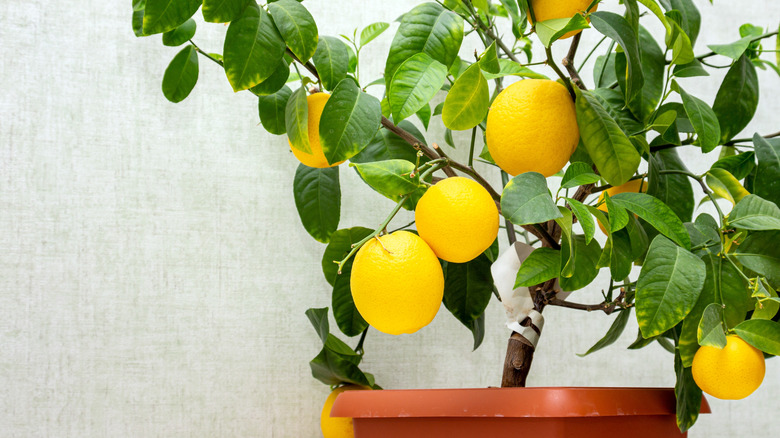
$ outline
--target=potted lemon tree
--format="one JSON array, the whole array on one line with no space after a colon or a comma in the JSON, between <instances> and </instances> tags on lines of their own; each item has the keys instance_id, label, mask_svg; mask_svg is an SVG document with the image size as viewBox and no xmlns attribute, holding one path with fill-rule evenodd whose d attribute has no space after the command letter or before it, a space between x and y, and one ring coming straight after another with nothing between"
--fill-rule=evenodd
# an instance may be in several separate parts
<instances>
[{"instance_id":1,"label":"potted lemon tree","mask_svg":"<svg viewBox=\"0 0 780 438\"><path fill-rule=\"evenodd\" d=\"M175 103L187 98L197 82L201 59L223 69L233 90L256 94L260 122L267 132L288 137L277 146L289 149L301 163L292 182L295 204L307 233L324 245L323 274L332 287L332 306L305 312L324 346L311 362L312 375L334 389L321 414L325 437L346 436L359 436L395 436L410 431L442 437L440 426L428 426L424 419L445 418L456 427L447 437L521 430L557 437L576 429L581 436L624 436L612 426L586 417L610 418L636 436L680 436L695 422L704 405L701 392L723 399L742 399L762 385L765 357L780 354L780 325L778 321L780 274L780 133L742 134L757 110L759 90L756 68L779 70L776 56L762 46L779 32L744 23L733 31L741 37L724 45L698 41L702 15L692 0L449 0L421 2L399 18L382 77L361 77L360 64L372 41L392 26L384 22L361 26L348 36L322 36L305 3L294 0L133 0L132 27L138 37L161 34L164 45L181 47L162 76L162 94ZM472 332L476 349L484 339L484 309L493 298L503 301L510 334L501 389L474 390L463 395L447 392L347 391L380 387L374 376L359 368L369 328L392 334L414 333L426 326L443 306ZM589 353L611 345L634 316L640 329L632 349L658 342L671 352L677 382L674 389L629 393L616 389L524 389L548 305L614 315L614 324ZM375 192L396 202L394 210L378 213L378 226L340 228L340 172L354 172ZM211 51L195 44L197 11L207 23L228 23L222 49ZM610 273L601 303L581 303L568 299L569 293L589 286L602 268ZM684 87L687 78L713 82L714 96L695 96ZM415 221L400 229L387 229L400 210L414 210ZM554 427L537 419L575 416L584 396L592 408ZM713 163L704 174L693 174L682 156ZM445 125L444 138L427 139L425 131L435 122ZM461 49L465 38L476 39L483 48L469 55ZM581 46L582 31L601 36L591 47ZM471 140L457 145L451 132L468 131ZM450 147L468 150L467 160L453 160ZM565 58L554 59L552 46L568 46ZM533 60L532 46L542 47L546 56ZM397 430L388 425L391 417L405 417ZM722 80L709 77L714 68L726 71ZM627 413L650 420L637 427ZM453 420L452 410L466 411L466 418ZM330 331L329 312L337 324L338 335ZM715 213L694 213L702 203ZM648 22L663 31L655 35L646 29ZM419 408L420 415L409 414L410 405ZM708 5L715 13L729 9Z\"/></svg>"}]
</instances>

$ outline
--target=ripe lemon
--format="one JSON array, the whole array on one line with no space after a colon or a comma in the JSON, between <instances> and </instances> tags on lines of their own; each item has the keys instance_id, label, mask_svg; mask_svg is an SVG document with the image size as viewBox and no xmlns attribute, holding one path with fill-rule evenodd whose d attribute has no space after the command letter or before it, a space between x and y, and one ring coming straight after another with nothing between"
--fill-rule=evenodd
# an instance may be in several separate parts
<instances>
[{"instance_id":1,"label":"ripe lemon","mask_svg":"<svg viewBox=\"0 0 780 438\"><path fill-rule=\"evenodd\" d=\"M323 407L321 414L321 428L324 438L354 438L353 423L353 419L344 417L330 417L332 407L338 395L345 391L352 390L363 390L368 388L356 385L345 385L333 390L327 398Z\"/></svg>"},{"instance_id":2,"label":"ripe lemon","mask_svg":"<svg viewBox=\"0 0 780 438\"><path fill-rule=\"evenodd\" d=\"M605 193L611 197L617 194L627 192L637 193L641 191L643 193L647 191L648 183L641 179L631 180L624 184L616 187L612 187L606 190L599 195L598 202L599 204L597 208L605 213L609 212L607 206L604 201ZM598 222L599 227L604 234L608 234L602 223Z\"/></svg>"},{"instance_id":3,"label":"ripe lemon","mask_svg":"<svg viewBox=\"0 0 780 438\"><path fill-rule=\"evenodd\" d=\"M315 168L324 168L337 166L344 161L330 165L323 152L320 140L319 131L319 124L323 110L330 96L328 93L315 93L307 97L308 111L308 134L311 151L311 153L307 153L294 148L290 142L290 148L297 159L304 165Z\"/></svg>"},{"instance_id":4,"label":"ripe lemon","mask_svg":"<svg viewBox=\"0 0 780 438\"><path fill-rule=\"evenodd\" d=\"M417 204L415 215L416 225L420 236L431 248L438 257L449 262L464 263L473 259L490 247L497 235L499 226L499 215L495 202L485 188L473 180L462 177L453 177L442 180L427 190Z\"/></svg>"},{"instance_id":5,"label":"ripe lemon","mask_svg":"<svg viewBox=\"0 0 780 438\"><path fill-rule=\"evenodd\" d=\"M537 172L547 177L552 176L563 168L576 148L579 141L579 131L577 123L574 102L565 86L552 80L526 79L510 85L497 96L492 105L488 115L486 132L487 144L490 154L498 166L511 175L515 175L527 172Z\"/></svg>"},{"instance_id":6,"label":"ripe lemon","mask_svg":"<svg viewBox=\"0 0 780 438\"><path fill-rule=\"evenodd\" d=\"M727 344L722 350L715 347L705 346L700 347L693 358L692 371L693 377L698 386L706 393L720 399L731 400L743 399L755 391L762 383L765 373L765 360L762 352L735 335L728 335Z\"/></svg>"},{"instance_id":7,"label":"ripe lemon","mask_svg":"<svg viewBox=\"0 0 780 438\"><path fill-rule=\"evenodd\" d=\"M531 6L537 21L542 21L559 18L570 18L578 13L586 11L592 0L531 0ZM565 39L574 36L582 30L575 30L564 34L560 39ZM597 10L598 4L592 8L590 12ZM529 22L533 25L533 21L529 15Z\"/></svg>"},{"instance_id":8,"label":"ripe lemon","mask_svg":"<svg viewBox=\"0 0 780 438\"><path fill-rule=\"evenodd\" d=\"M364 319L377 330L390 334L413 333L431 322L438 311L443 297L444 282L443 273L440 263L433 251L419 236L407 231L398 231L391 234L372 239L359 250L355 257L351 273L351 291L356 308Z\"/></svg>"}]
</instances>

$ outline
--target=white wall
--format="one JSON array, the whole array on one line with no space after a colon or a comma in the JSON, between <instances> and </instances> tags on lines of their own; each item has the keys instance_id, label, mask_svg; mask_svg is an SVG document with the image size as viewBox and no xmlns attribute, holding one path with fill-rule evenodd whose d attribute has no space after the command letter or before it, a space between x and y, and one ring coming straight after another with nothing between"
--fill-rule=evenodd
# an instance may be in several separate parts
<instances>
[{"instance_id":1,"label":"white wall","mask_svg":"<svg viewBox=\"0 0 780 438\"><path fill-rule=\"evenodd\" d=\"M310 377L308 362L320 349L303 311L310 307L330 306L329 289L319 269L323 246L309 238L297 219L291 187L296 164L284 138L270 135L257 126L256 101L249 93L233 94L220 68L202 59L200 82L191 96L178 106L166 102L160 91L161 76L176 49L161 46L158 37L135 39L130 28L130 2L86 1L3 0L0 9L0 285L0 437L318 437L318 415L328 389ZM475 387L499 384L507 332L502 327L502 311L495 302L488 310L486 344L472 354L469 332L443 310L430 327L414 335L391 337L372 331L367 339L365 368L386 388ZM620 386L673 386L672 357L654 346L638 352L625 351L637 328L630 327L617 346L584 359L577 357L603 334L612 319L553 308L546 312L547 324L529 383L533 385ZM715 414L702 417L691 437L769 436L775 420L769 411L780 388L780 361L769 360L766 381L756 394L741 402L711 401ZM418 2L407 0L388 2L307 0L323 34L336 35L375 21L391 21ZM737 26L747 20L762 26L777 27L780 5L772 0L753 1L743 9L719 0L719 10L699 1L705 17L700 42L723 43L738 39ZM343 226L378 224L393 204L361 186L351 170L342 167ZM777 131L779 78L771 72L759 72L762 92L758 116L746 133ZM392 35L390 31L367 49L362 67L363 77L379 77ZM221 24L201 26L195 40L207 50L220 51ZM720 79L685 81L690 92L711 96ZM574 295L583 303L598 299L597 287ZM442 130L439 124L427 138L442 143ZM599 36L589 30L582 44L592 43ZM707 165L697 162L692 170L703 171Z\"/></svg>"}]
</instances>

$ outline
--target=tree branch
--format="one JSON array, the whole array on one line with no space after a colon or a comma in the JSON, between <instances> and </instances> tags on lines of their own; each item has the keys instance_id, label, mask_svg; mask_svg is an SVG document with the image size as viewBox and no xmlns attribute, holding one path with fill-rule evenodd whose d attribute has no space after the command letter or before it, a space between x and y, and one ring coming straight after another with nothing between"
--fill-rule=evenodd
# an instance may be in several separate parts
<instances>
[{"instance_id":1,"label":"tree branch","mask_svg":"<svg viewBox=\"0 0 780 438\"><path fill-rule=\"evenodd\" d=\"M578 73L578 72L574 64L574 59L581 39L582 33L580 32L573 37L571 46L567 55L562 61L562 65L566 68L569 75L572 80L576 86L583 90L587 90L587 89Z\"/></svg>"}]
</instances>

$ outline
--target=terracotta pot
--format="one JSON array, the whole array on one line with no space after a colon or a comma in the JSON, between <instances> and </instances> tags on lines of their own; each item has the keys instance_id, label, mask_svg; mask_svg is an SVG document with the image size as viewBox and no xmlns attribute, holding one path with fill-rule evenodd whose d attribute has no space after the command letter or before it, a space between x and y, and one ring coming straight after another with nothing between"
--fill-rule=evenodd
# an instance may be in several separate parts
<instances>
[{"instance_id":1,"label":"terracotta pot","mask_svg":"<svg viewBox=\"0 0 780 438\"><path fill-rule=\"evenodd\" d=\"M409 438L413 437L436 438L510 437L519 436L531 438L587 438L591 437L610 438L626 437L639 438L685 437L676 426L674 389L657 388L510 388L348 391L340 394L330 414L336 417L354 417L355 438ZM707 401L702 400L702 413L710 413Z\"/></svg>"}]
</instances>

